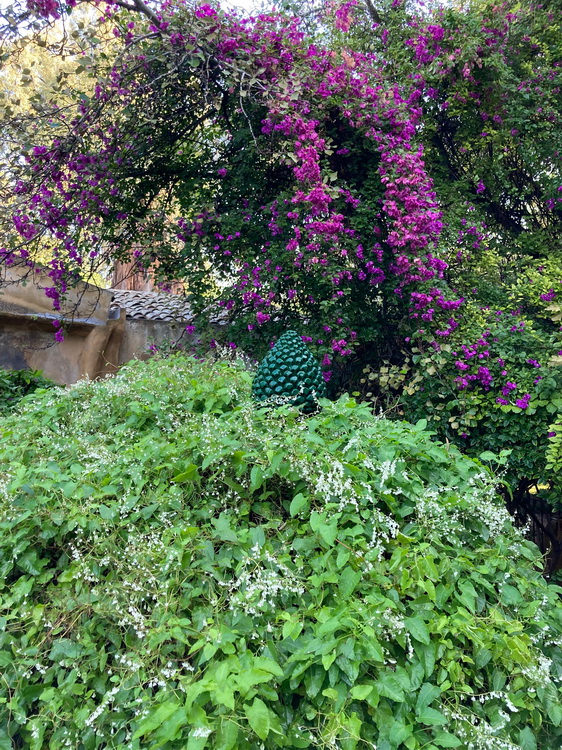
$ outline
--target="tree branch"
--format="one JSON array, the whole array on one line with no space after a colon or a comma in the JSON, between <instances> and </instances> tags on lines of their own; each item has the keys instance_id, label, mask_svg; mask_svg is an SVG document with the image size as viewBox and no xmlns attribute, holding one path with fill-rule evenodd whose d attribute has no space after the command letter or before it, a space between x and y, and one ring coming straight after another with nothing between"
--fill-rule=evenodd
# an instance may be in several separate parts
<instances>
[{"instance_id":1,"label":"tree branch","mask_svg":"<svg viewBox=\"0 0 562 750\"><path fill-rule=\"evenodd\" d=\"M161 18L142 0L132 0L132 3L128 3L124 0L112 0L112 5L114 5L133 12L139 12L146 16L152 21L159 26L161 22Z\"/></svg>"},{"instance_id":2,"label":"tree branch","mask_svg":"<svg viewBox=\"0 0 562 750\"><path fill-rule=\"evenodd\" d=\"M159 26L161 22L161 20L157 14L142 0L133 0L135 6L137 10L145 15L149 18L156 24Z\"/></svg>"},{"instance_id":3,"label":"tree branch","mask_svg":"<svg viewBox=\"0 0 562 750\"><path fill-rule=\"evenodd\" d=\"M365 0L368 12L370 16L374 23L380 24L382 20L380 15L374 6L371 0Z\"/></svg>"}]
</instances>

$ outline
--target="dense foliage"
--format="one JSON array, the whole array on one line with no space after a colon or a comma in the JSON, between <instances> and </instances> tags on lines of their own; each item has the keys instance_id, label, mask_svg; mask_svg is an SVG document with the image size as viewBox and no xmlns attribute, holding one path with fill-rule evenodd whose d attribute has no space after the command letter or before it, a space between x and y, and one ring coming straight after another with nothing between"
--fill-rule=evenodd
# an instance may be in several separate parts
<instances>
[{"instance_id":1,"label":"dense foliage","mask_svg":"<svg viewBox=\"0 0 562 750\"><path fill-rule=\"evenodd\" d=\"M359 385L364 399L384 405L398 415L406 414L410 420L425 418L441 437L459 444L464 452L476 457L487 451L492 462L502 453L505 467L502 472L509 488L507 495L518 503L531 487L536 496L539 487L546 491L550 502L561 502L558 474L547 469L546 452L549 441L561 428L552 425L562 409L562 374L560 370L560 337L549 335L529 317L521 314L507 314L500 310L472 310L471 338L442 345L438 351L419 342L404 353L404 359L399 366L388 362L377 370L366 367Z\"/></svg>"},{"instance_id":2,"label":"dense foliage","mask_svg":"<svg viewBox=\"0 0 562 750\"><path fill-rule=\"evenodd\" d=\"M52 381L42 376L41 371L23 370L8 370L0 369L0 414L6 414L13 410L23 397L39 389L44 389L56 386Z\"/></svg>"},{"instance_id":3,"label":"dense foliage","mask_svg":"<svg viewBox=\"0 0 562 750\"><path fill-rule=\"evenodd\" d=\"M562 612L558 589L541 578L539 551L514 528L484 469L454 449L433 442L423 427L377 418L345 396L308 419L290 407L259 409L251 399L251 376L237 365L177 357L130 365L115 378L28 397L17 415L0 422L0 665L0 744L34 750L72 748L250 749L284 747L414 749L556 750L562 741L561 658Z\"/></svg>"},{"instance_id":4,"label":"dense foliage","mask_svg":"<svg viewBox=\"0 0 562 750\"><path fill-rule=\"evenodd\" d=\"M560 0L536 3L480 1L427 8L416 2L285 3L285 12L274 10L251 17L184 0L150 4L134 0L106 4L102 24L74 30L73 53L89 83L75 93L75 106L42 103L42 116L7 118L7 131L22 148L10 146L10 172L5 188L2 262L34 268L37 246L54 247L47 293L57 310L68 286L119 259L155 266L161 278L185 277L202 338L210 314L222 307L232 323L222 329L225 341L260 359L283 330L295 327L320 357L333 394L357 386L363 369L369 368L379 405L388 401L382 368L431 362L444 386L426 416L452 400L445 422L433 420L439 434L476 453L529 437L510 458L510 484L514 491L543 481L549 415L562 397L552 360L562 348L557 311L560 280L562 45ZM455 354L489 339L487 311L517 318L536 333L525 359L554 370L538 387L513 348L458 378ZM8 15L11 45L32 37L15 33L34 14L37 27L69 11L54 0L30 0L27 13ZM431 375L418 366L400 397L403 409L421 411L424 389L432 388ZM502 436L489 435L493 423Z\"/></svg>"}]
</instances>

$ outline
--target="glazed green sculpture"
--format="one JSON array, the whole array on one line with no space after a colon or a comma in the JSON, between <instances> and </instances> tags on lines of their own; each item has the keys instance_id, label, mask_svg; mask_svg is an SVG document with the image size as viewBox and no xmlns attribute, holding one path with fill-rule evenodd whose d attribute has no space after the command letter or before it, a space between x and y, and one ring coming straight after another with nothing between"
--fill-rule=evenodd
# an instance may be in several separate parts
<instances>
[{"instance_id":1,"label":"glazed green sculpture","mask_svg":"<svg viewBox=\"0 0 562 750\"><path fill-rule=\"evenodd\" d=\"M310 413L318 410L318 399L326 396L326 388L320 367L296 331L287 331L279 339L273 348L266 356L259 366L253 381L252 392L253 398L258 401L270 400L302 407L302 411Z\"/></svg>"}]
</instances>

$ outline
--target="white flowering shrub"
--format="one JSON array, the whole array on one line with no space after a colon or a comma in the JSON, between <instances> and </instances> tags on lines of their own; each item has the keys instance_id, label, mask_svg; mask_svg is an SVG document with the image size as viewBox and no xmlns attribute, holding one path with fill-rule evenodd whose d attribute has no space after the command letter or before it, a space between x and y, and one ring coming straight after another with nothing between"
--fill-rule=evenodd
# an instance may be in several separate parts
<instances>
[{"instance_id":1,"label":"white flowering shrub","mask_svg":"<svg viewBox=\"0 0 562 750\"><path fill-rule=\"evenodd\" d=\"M0 748L46 749L267 750L271 748L556 750L562 745L562 607L559 589L542 579L540 552L514 528L485 469L453 449L433 442L423 427L379 419L345 396L310 418L289 407L259 409L250 398L251 376L232 362L203 363L180 356L132 364L112 379L26 397L18 413L0 422Z\"/></svg>"}]
</instances>

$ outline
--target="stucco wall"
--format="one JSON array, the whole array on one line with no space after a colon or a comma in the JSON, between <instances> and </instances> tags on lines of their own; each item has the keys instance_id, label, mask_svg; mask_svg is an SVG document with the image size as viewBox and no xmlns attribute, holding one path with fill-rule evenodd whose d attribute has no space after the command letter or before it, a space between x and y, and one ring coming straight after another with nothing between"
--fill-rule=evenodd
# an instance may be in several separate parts
<instances>
[{"instance_id":1,"label":"stucco wall","mask_svg":"<svg viewBox=\"0 0 562 750\"><path fill-rule=\"evenodd\" d=\"M179 339L185 328L185 324L163 321L156 321L137 319L127 319L119 356L119 364L123 364L134 358L145 359L149 356L149 347L153 345L160 347ZM182 344L185 340L185 335L182 339Z\"/></svg>"},{"instance_id":2,"label":"stucco wall","mask_svg":"<svg viewBox=\"0 0 562 750\"><path fill-rule=\"evenodd\" d=\"M57 344L54 338L55 329L53 322L58 318L42 288L51 285L50 279L44 274L40 273L29 276L29 269L5 269L0 290L0 366L9 369L30 369L42 370L44 375L61 384L71 384L84 377L95 378L116 370L119 363L119 351L125 325L125 315L114 317L110 315L111 292L85 283L70 291L62 309L62 322L65 333L65 340Z\"/></svg>"},{"instance_id":3,"label":"stucco wall","mask_svg":"<svg viewBox=\"0 0 562 750\"><path fill-rule=\"evenodd\" d=\"M143 319L128 319L124 310L110 306L114 292L83 283L70 292L62 310L62 318L65 340L57 344L54 338L56 329L53 323L61 317L54 312L43 288L52 285L46 274L37 274L27 279L28 270L8 269L0 287L0 367L8 369L27 369L41 370L45 376L61 384L71 384L86 377L93 379L116 371L119 366L135 358L144 359L150 356L149 348L153 345L159 348L181 337L186 323Z\"/></svg>"}]
</instances>

